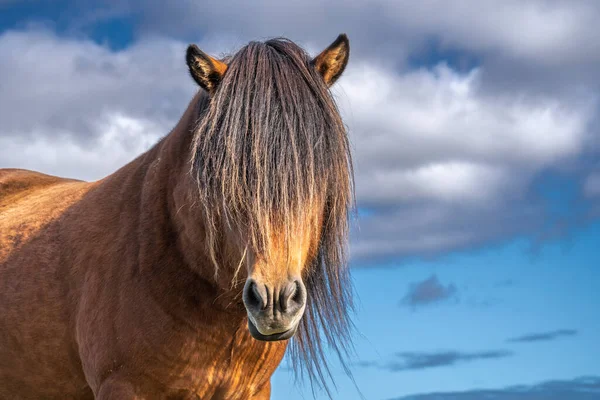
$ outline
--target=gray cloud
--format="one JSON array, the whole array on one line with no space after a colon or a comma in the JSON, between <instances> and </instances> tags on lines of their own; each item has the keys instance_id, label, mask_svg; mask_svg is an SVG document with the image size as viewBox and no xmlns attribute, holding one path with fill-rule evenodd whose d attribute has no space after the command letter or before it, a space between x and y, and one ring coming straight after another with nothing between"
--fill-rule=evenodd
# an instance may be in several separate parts
<instances>
[{"instance_id":1,"label":"gray cloud","mask_svg":"<svg viewBox=\"0 0 600 400\"><path fill-rule=\"evenodd\" d=\"M508 0L501 2L477 2L460 0L450 3L438 0L422 0L416 4L386 0L350 3L340 0L324 2L281 3L265 0L250 3L237 0L225 0L214 6L189 0L179 0L176 7L165 7L164 2L134 0L101 2L72 0L74 6L67 7L71 32L88 34L99 23L120 18L128 18L136 27L136 37L163 36L192 41L201 38L204 42L221 43L222 50L229 50L249 40L280 35L289 37L315 49L319 49L341 32L348 32L352 41L354 55L361 59L368 58L372 63L406 68L415 58L427 63L433 46L436 54L461 55L461 59L475 59L485 67L486 78L483 83L497 90L525 92L522 86L545 92L571 90L576 82L579 89L598 88L596 63L600 58L600 46L596 41L600 28L593 22L600 17L600 8L597 2L590 0L574 2L566 0ZM565 70L574 72L565 75Z\"/></svg>"},{"instance_id":2,"label":"gray cloud","mask_svg":"<svg viewBox=\"0 0 600 400\"><path fill-rule=\"evenodd\" d=\"M413 307L421 306L439 302L450 299L456 295L457 289L454 284L443 285L435 274L422 281L411 284L407 294L405 296L402 301L403 304Z\"/></svg>"},{"instance_id":3,"label":"gray cloud","mask_svg":"<svg viewBox=\"0 0 600 400\"><path fill-rule=\"evenodd\" d=\"M456 351L452 351L428 353L409 352L397 353L397 356L400 360L385 365L385 368L394 372L408 370L416 370L448 366L452 366L457 364L482 360L498 359L512 356L511 352L503 350L497 351L490 351L470 353L465 353Z\"/></svg>"},{"instance_id":4,"label":"gray cloud","mask_svg":"<svg viewBox=\"0 0 600 400\"><path fill-rule=\"evenodd\" d=\"M562 380L550 381L532 385L526 385L514 386L501 389L484 389L472 390L461 392L445 392L420 394L398 397L392 400L478 400L482 399L493 400L593 400L600 398L600 377L583 377L578 379L568 380Z\"/></svg>"},{"instance_id":5,"label":"gray cloud","mask_svg":"<svg viewBox=\"0 0 600 400\"><path fill-rule=\"evenodd\" d=\"M5 77L0 84L0 167L10 166L40 170L48 173L86 179L98 179L120 167L148 148L169 132L179 118L196 89L185 68L183 43L167 40L142 41L122 52L113 52L88 40L64 39L45 29L34 29L26 32L10 31L0 35L0 73Z\"/></svg>"},{"instance_id":6,"label":"gray cloud","mask_svg":"<svg viewBox=\"0 0 600 400\"><path fill-rule=\"evenodd\" d=\"M0 96L0 165L30 168L86 179L100 179L146 149L175 124L195 90L182 61L186 43L199 40L202 48L214 55L232 51L249 40L276 35L287 36L308 47L313 55L342 31L350 33L352 55L348 70L334 90L349 129L355 155L358 206L368 211L353 234L352 257L356 265L413 256L437 256L453 250L471 248L519 234L544 237L550 218L534 185L539 175L587 157L595 159L600 148L598 129L598 93L600 49L596 38L600 26L588 22L600 16L599 3L556 1L458 2L426 0L413 4L383 0L368 3L310 2L300 4L228 1L216 7L185 0L172 8L155 1L129 1L98 5L82 2L71 9L72 24L61 37L48 28L4 32L0 36ZM129 17L135 27L134 42L117 52L85 38L98 23ZM585 165L567 175L582 182L581 198L596 200L596 165ZM597 206L583 219L600 216ZM473 60L466 63L454 62L453 58ZM560 227L575 223L569 218Z\"/></svg>"},{"instance_id":7,"label":"gray cloud","mask_svg":"<svg viewBox=\"0 0 600 400\"><path fill-rule=\"evenodd\" d=\"M177 7L165 7L162 2L154 0L147 2L132 0L126 3L139 15L141 28L144 32L179 37L198 37L216 40L226 37L239 41L276 35L287 36L319 49L327 38L332 38L340 32L348 32L353 44L353 53L362 59L368 58L372 63L406 69L414 58L423 59L433 44L438 54L464 54L485 66L485 78L482 84L494 93L503 92L526 94L530 89L547 94L598 90L599 73L595 67L600 59L600 45L597 40L600 29L594 22L600 18L600 6L593 0L572 1L566 0L508 0L500 2L486 2L422 0L417 3L388 0L349 3L341 0L324 2L280 3L264 0L249 3L237 0L227 0L214 7L188 0L180 1Z\"/></svg>"},{"instance_id":8,"label":"gray cloud","mask_svg":"<svg viewBox=\"0 0 600 400\"><path fill-rule=\"evenodd\" d=\"M11 77L2 81L2 91L0 103L3 113L1 126L2 136L30 136L37 130L50 137L62 134L72 135L76 140L92 140L105 131L105 127L97 126L97 122L107 115L120 113L138 119L171 125L179 118L194 92L195 88L185 69L184 57L185 45L180 42L164 40L141 41L123 52L113 52L88 40L65 39L45 29L34 29L26 32L10 31L0 36L0 51L2 55L0 74Z\"/></svg>"},{"instance_id":9,"label":"gray cloud","mask_svg":"<svg viewBox=\"0 0 600 400\"><path fill-rule=\"evenodd\" d=\"M354 365L360 367L374 367L392 372L397 372L411 370L420 370L432 368L452 366L460 364L484 360L500 359L512 356L512 352L504 350L490 350L492 351L472 352L449 351L427 352L404 352L396 353L394 360L386 363L380 363L372 361L363 361Z\"/></svg>"},{"instance_id":10,"label":"gray cloud","mask_svg":"<svg viewBox=\"0 0 600 400\"><path fill-rule=\"evenodd\" d=\"M596 2L589 0L580 1L575 4L567 0L548 1L540 0L471 3L466 0L455 1L451 4L438 0L422 0L416 4L384 0L348 3L338 0L327 2L308 2L287 4L261 0L250 3L237 0L225 0L216 7L188 0L178 1L178 7L168 7L156 0L145 2L131 0L123 2L112 1L115 7L137 11L144 30L179 37L183 35L201 35L234 34L245 38L270 36L276 32L301 39L308 38L318 39L345 30L354 35L364 47L360 51L367 51L368 46L379 50L382 45L401 53L403 44L422 45L428 38L439 37L442 46L460 47L473 52L505 54L543 65L571 63L597 59L599 46L594 39L599 28L594 23L600 11ZM397 55L388 51L387 57Z\"/></svg>"},{"instance_id":11,"label":"gray cloud","mask_svg":"<svg viewBox=\"0 0 600 400\"><path fill-rule=\"evenodd\" d=\"M572 329L559 329L561 330L547 331L549 332L533 333L524 335L508 339L507 342L520 343L535 342L546 341L550 341L558 339L564 337L568 337L577 335L579 331Z\"/></svg>"}]
</instances>

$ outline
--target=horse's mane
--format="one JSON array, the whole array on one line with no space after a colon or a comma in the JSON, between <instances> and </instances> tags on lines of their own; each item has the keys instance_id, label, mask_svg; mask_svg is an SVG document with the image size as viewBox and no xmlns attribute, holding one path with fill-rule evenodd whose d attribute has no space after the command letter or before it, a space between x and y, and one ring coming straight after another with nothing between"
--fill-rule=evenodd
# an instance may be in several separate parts
<instances>
[{"instance_id":1,"label":"horse's mane","mask_svg":"<svg viewBox=\"0 0 600 400\"><path fill-rule=\"evenodd\" d=\"M305 314L291 346L291 354L295 371L303 375L306 371L310 380L327 388L327 377L332 377L324 353L326 343L337 352L342 362L350 341L351 284L346 259L350 212L354 204L352 160L345 127L324 80L310 63L310 58L300 47L285 39L274 39L263 42L252 42L228 59L228 69L217 91L201 112L193 142L192 169L207 222L207 246L217 272L219 267L218 244L223 221L235 221L248 237L253 250L263 255L274 235L286 238L296 235L303 226L302 217L313 204L325 204L321 239L317 257L304 276L308 293L308 302Z\"/></svg>"}]
</instances>

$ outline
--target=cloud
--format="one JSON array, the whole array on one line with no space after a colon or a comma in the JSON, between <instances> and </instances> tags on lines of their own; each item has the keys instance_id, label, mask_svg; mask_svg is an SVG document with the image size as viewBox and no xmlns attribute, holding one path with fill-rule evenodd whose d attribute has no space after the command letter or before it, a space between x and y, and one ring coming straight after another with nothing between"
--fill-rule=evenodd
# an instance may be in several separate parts
<instances>
[{"instance_id":1,"label":"cloud","mask_svg":"<svg viewBox=\"0 0 600 400\"><path fill-rule=\"evenodd\" d=\"M480 389L461 392L453 392L418 394L399 397L392 400L479 400L481 399L492 400L594 400L600 398L600 377L583 377L571 380L561 380L549 381L532 385L525 385L515 386L499 389Z\"/></svg>"},{"instance_id":2,"label":"cloud","mask_svg":"<svg viewBox=\"0 0 600 400\"><path fill-rule=\"evenodd\" d=\"M600 172L592 172L585 180L583 190L585 195L589 197L600 197Z\"/></svg>"},{"instance_id":3,"label":"cloud","mask_svg":"<svg viewBox=\"0 0 600 400\"><path fill-rule=\"evenodd\" d=\"M360 206L374 210L371 216L360 221L360 231L356 233L357 244L351 248L356 260L441 253L450 249L465 248L512 235L538 231L545 220L544 210L530 193L537 174L583 153L589 139L588 128L594 117L595 99L582 97L572 103L562 99L533 93L516 95L490 94L482 91L481 82L485 77L480 68L462 74L441 63L430 69L423 68L399 74L358 63L351 68L341 82L342 101L355 150L357 200Z\"/></svg>"},{"instance_id":4,"label":"cloud","mask_svg":"<svg viewBox=\"0 0 600 400\"><path fill-rule=\"evenodd\" d=\"M364 368L377 367L379 364L377 362L373 361L358 361L354 363L353 362L353 366Z\"/></svg>"},{"instance_id":5,"label":"cloud","mask_svg":"<svg viewBox=\"0 0 600 400\"><path fill-rule=\"evenodd\" d=\"M24 137L30 135L37 129L44 129L44 134L51 137L60 133L66 133L81 141L92 140L102 131L103 126L96 126L97 121L110 114L118 113L159 123L175 123L194 93L195 87L186 73L184 59L185 46L179 42L164 40L142 41L122 52L115 52L89 41L62 38L47 30L34 29L29 31L9 31L0 36L0 51L2 55L0 73L11 78L3 80L0 102L3 112L3 119L0 127L3 136Z\"/></svg>"},{"instance_id":6,"label":"cloud","mask_svg":"<svg viewBox=\"0 0 600 400\"><path fill-rule=\"evenodd\" d=\"M420 177L419 181L427 182L435 199L449 190L460 190L465 196L448 197L460 200L480 199L473 184L485 179L490 181L487 187L501 189L503 164L515 164L528 170L580 152L586 137L586 128L592 116L594 103L593 98L582 98L574 104L564 102L557 98L535 95L491 96L481 90L482 70L477 68L465 73L460 73L450 68L443 62L430 69L422 68L401 74L355 61L341 82L341 90L349 99L343 104L353 112L348 115L354 146L361 151L357 154L357 165L366 167L358 172L377 177L377 173L405 171L408 175L396 175L410 182L410 174ZM397 190L392 199L410 195L399 193L402 186L389 185ZM448 178L459 185L457 189L449 185ZM419 189L416 198L425 198ZM365 192L374 187L366 186ZM382 183L376 180L373 185Z\"/></svg>"},{"instance_id":7,"label":"cloud","mask_svg":"<svg viewBox=\"0 0 600 400\"><path fill-rule=\"evenodd\" d=\"M0 75L10 78L2 79L0 94L0 107L2 114L0 125L0 158L2 167L11 166L39 170L48 173L90 180L98 179L122 166L155 143L173 127L194 94L195 86L185 71L184 55L185 47L182 43L166 40L141 42L123 51L114 52L90 41L60 38L50 31L34 29L26 32L9 31L0 36Z\"/></svg>"},{"instance_id":8,"label":"cloud","mask_svg":"<svg viewBox=\"0 0 600 400\"><path fill-rule=\"evenodd\" d=\"M374 367L392 372L397 372L411 370L420 370L432 368L452 366L458 364L466 363L483 360L489 360L505 358L513 355L512 352L504 350L494 350L471 353L456 351L420 352L404 352L396 353L394 360L386 363L380 363L372 361L363 361L355 364L356 366L365 368Z\"/></svg>"},{"instance_id":9,"label":"cloud","mask_svg":"<svg viewBox=\"0 0 600 400\"><path fill-rule=\"evenodd\" d=\"M213 33L261 37L271 35L275 32L302 37L321 38L330 32L348 31L364 44L380 50L382 45L392 45L391 40L386 43L384 38L392 38L400 44L411 42L422 43L424 37L433 36L443 38L443 43L449 46L460 46L472 51L508 54L533 62L551 64L594 59L599 47L593 39L599 28L593 22L598 18L599 10L595 1L581 1L574 4L567 0L549 2L542 0L487 2L456 1L451 4L438 0L423 0L415 4L385 0L378 0L368 3L354 2L349 4L340 0L327 2L310 2L284 4L261 0L250 3L237 0L224 0L219 7L210 7L194 1L180 1L177 7L164 7L163 3L155 1L128 1L130 8L138 11L143 29L150 32L176 36ZM403 46L389 47L400 53ZM580 42L580 47L571 45ZM521 28L515 31L515 24Z\"/></svg>"},{"instance_id":10,"label":"cloud","mask_svg":"<svg viewBox=\"0 0 600 400\"><path fill-rule=\"evenodd\" d=\"M17 166L60 176L76 177L82 179L94 180L107 175L129 162L136 155L148 149L164 134L166 127L162 126L154 121L133 118L125 115L117 114L109 114L94 122L93 127L98 130L94 138L83 138L90 142L80 143L76 142L69 133L56 132L52 136L48 136L45 131L36 129L29 132L31 136L15 137L5 137L0 135L0 158L2 166Z\"/></svg>"},{"instance_id":11,"label":"cloud","mask_svg":"<svg viewBox=\"0 0 600 400\"><path fill-rule=\"evenodd\" d=\"M481 360L498 359L512 356L511 352L503 350L498 351L492 351L469 353L464 353L455 351L451 351L428 353L409 352L397 353L397 357L401 360L386 364L385 368L393 372L408 370L417 370L455 365L461 363L471 362Z\"/></svg>"},{"instance_id":12,"label":"cloud","mask_svg":"<svg viewBox=\"0 0 600 400\"><path fill-rule=\"evenodd\" d=\"M183 53L188 42L201 37L200 46L212 55L230 52L249 40L276 35L288 36L316 53L342 31L348 31L352 44L352 57L346 74L333 89L350 132L355 161L358 206L369 211L352 234L351 257L356 266L414 256L431 257L520 235L537 235L547 227L548 212L533 185L538 175L600 151L598 127L597 40L585 40L596 36L597 24L585 23L600 14L600 8L594 2L530 1L525 5L519 1L468 3L425 0L416 5L380 0L372 4L303 2L301 6L260 1L250 4L230 0L227 6L211 7L187 0L166 9L162 3L133 1L105 6L72 7L73 27L58 35L55 31L24 24L25 30L3 32L0 36L0 72L5 78L0 85L0 165L29 168L84 179L97 179L123 165L172 129L196 89L184 68ZM101 23L130 16L135 27L134 40L117 51L86 38ZM585 183L583 192L591 202L596 184L589 166L571 175ZM456 69L449 55L455 53L477 61ZM414 65L415 58L430 52L435 55ZM522 28L515 32L514 22L519 20Z\"/></svg>"},{"instance_id":13,"label":"cloud","mask_svg":"<svg viewBox=\"0 0 600 400\"><path fill-rule=\"evenodd\" d=\"M430 54L432 48L439 54L462 54L480 61L487 68L485 84L497 90L519 90L525 87L543 91L571 90L575 81L579 89L597 90L599 81L596 65L600 57L599 45L595 39L600 32L600 28L594 23L600 16L600 8L596 1L540 0L508 0L500 2L473 2L460 0L450 3L438 0L423 0L415 4L386 0L350 3L340 0L324 2L306 1L299 3L275 3L269 0L260 0L250 3L237 0L225 0L216 7L188 0L179 0L176 7L165 7L163 2L134 0L104 2L73 0L64 4L61 23L71 23L67 30L76 34L92 34L115 20L130 20L135 29L134 37L166 37L193 40L199 38L206 42L222 44L217 47L224 51L234 50L234 46L251 40L280 35L299 41L315 51L324 47L340 32L347 32L352 42L353 59L369 59L372 63L405 67L410 66L411 60Z\"/></svg>"},{"instance_id":14,"label":"cloud","mask_svg":"<svg viewBox=\"0 0 600 400\"><path fill-rule=\"evenodd\" d=\"M402 301L403 304L413 307L428 305L450 299L456 295L457 289L454 284L443 285L439 280L436 275L432 275L432 276L420 282L412 283L407 293Z\"/></svg>"},{"instance_id":15,"label":"cloud","mask_svg":"<svg viewBox=\"0 0 600 400\"><path fill-rule=\"evenodd\" d=\"M341 0L324 2L280 3L264 0L249 3L238 0L224 0L219 7L208 7L203 3L185 0L178 2L178 7L165 7L161 1L129 0L128 4L132 15L139 19L140 30L145 35L165 35L169 37L200 37L211 41L232 40L239 42L279 35L287 36L315 50L321 49L340 32L347 32L352 42L352 60L367 59L375 66L383 65L407 69L415 59L431 60L430 54L461 54L463 59L476 59L484 68L486 77L481 84L494 92L526 93L532 90L554 95L577 92L593 92L598 90L600 80L596 66L600 58L600 44L595 39L600 33L600 27L593 22L600 18L600 6L593 0L572 1L566 0L508 0L500 2L484 1L475 3L465 0L446 2L438 0L422 0L417 3L388 0L349 3Z\"/></svg>"},{"instance_id":16,"label":"cloud","mask_svg":"<svg viewBox=\"0 0 600 400\"><path fill-rule=\"evenodd\" d=\"M562 329L558 330L538 333L534 333L520 336L508 339L507 342L518 343L538 342L543 341L550 341L558 339L564 337L568 337L577 335L579 331L572 329Z\"/></svg>"}]
</instances>

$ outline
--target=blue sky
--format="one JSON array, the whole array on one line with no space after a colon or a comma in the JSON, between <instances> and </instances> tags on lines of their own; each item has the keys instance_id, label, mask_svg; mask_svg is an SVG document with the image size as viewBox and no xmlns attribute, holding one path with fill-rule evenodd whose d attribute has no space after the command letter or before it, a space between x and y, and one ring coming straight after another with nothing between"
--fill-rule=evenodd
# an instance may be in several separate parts
<instances>
[{"instance_id":1,"label":"blue sky","mask_svg":"<svg viewBox=\"0 0 600 400\"><path fill-rule=\"evenodd\" d=\"M539 396L536 385L547 381L562 380L572 383L575 391L578 377L599 377L597 338L600 334L598 283L600 279L597 253L600 223L592 223L567 238L546 243L535 249L529 240L518 239L472 251L457 252L433 261L412 261L395 265L358 268L353 272L360 305L356 320L360 335L356 338L357 356L352 368L358 384L366 398L392 399L411 394L435 392L448 393L445 398L452 398L449 393L480 389L503 389L518 385L530 385ZM302 397L288 387L288 373L281 371L275 377L275 398L309 398L308 392ZM449 288L452 284L455 290L439 290L436 296L412 296L411 284L425 282L434 277L435 287ZM340 374L340 398L358 398L351 383ZM600 396L598 380L595 391L596 397ZM560 398L578 399L575 395ZM520 398L507 395L506 399Z\"/></svg>"},{"instance_id":2,"label":"blue sky","mask_svg":"<svg viewBox=\"0 0 600 400\"><path fill-rule=\"evenodd\" d=\"M598 42L600 5L592 1L508 0L504 2L424 0L418 3L378 0L370 3L314 2L291 3L226 1L217 8L185 1L168 6L156 1L141 2L4 1L0 4L0 167L17 167L90 180L105 176L149 147L173 126L196 90L182 63L185 46L192 41L214 55L230 52L249 41L274 36L288 36L315 54L342 32L348 32L352 49L349 67L333 91L348 126L354 152L359 213L351 243L353 277L357 298L355 354L349 361L358 386L366 399L503 399L600 399L600 293L600 178L598 112L600 46ZM273 399L311 399L310 387L295 383L285 361L273 378ZM360 398L354 386L336 363L332 363L340 400Z\"/></svg>"}]
</instances>

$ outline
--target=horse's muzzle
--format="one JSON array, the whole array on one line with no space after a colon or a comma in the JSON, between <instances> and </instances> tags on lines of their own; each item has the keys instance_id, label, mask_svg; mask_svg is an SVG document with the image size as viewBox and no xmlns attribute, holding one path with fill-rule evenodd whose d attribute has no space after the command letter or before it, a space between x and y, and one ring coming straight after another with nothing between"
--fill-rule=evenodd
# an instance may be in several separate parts
<instances>
[{"instance_id":1,"label":"horse's muzzle","mask_svg":"<svg viewBox=\"0 0 600 400\"><path fill-rule=\"evenodd\" d=\"M249 331L255 339L265 341L285 340L291 338L295 332L306 307L306 288L300 279L292 279L279 286L263 284L250 277L246 282L243 292L243 300L247 310Z\"/></svg>"}]
</instances>

